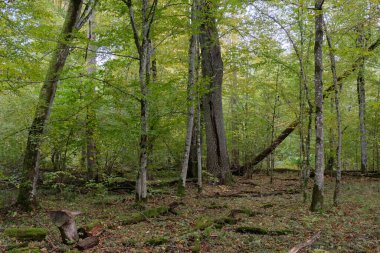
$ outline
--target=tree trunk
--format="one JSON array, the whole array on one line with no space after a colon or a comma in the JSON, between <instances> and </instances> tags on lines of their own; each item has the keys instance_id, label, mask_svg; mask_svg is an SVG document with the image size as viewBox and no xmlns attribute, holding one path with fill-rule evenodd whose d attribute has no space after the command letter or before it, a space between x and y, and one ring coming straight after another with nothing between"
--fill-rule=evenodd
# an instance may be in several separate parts
<instances>
[{"instance_id":1,"label":"tree trunk","mask_svg":"<svg viewBox=\"0 0 380 253\"><path fill-rule=\"evenodd\" d=\"M271 126L271 143L273 143L275 135L275 126L277 114L277 107L279 100L278 90L279 76L280 69L278 67L276 78L275 97L273 109L272 119ZM274 163L275 158L274 157L274 150L270 153L269 157L270 171L270 182L272 185L273 181Z\"/></svg>"},{"instance_id":2,"label":"tree trunk","mask_svg":"<svg viewBox=\"0 0 380 253\"><path fill-rule=\"evenodd\" d=\"M366 135L365 116L365 112L366 108L365 103L366 103L365 98L365 79L364 75L365 65L365 58L362 56L358 66L359 70L358 69L357 84L358 99L359 111L360 133L361 160L361 171L366 174L368 169L367 166L367 146ZM365 48L365 39L362 27L359 32L361 33L357 41L357 47L361 49Z\"/></svg>"},{"instance_id":3,"label":"tree trunk","mask_svg":"<svg viewBox=\"0 0 380 253\"><path fill-rule=\"evenodd\" d=\"M28 138L24 156L22 171L22 179L17 200L17 204L22 208L26 210L31 210L36 204L37 182L39 171L40 149L46 124L49 118L55 95L59 79L63 68L70 51L68 43L72 40L72 33L75 28L78 19L81 12L82 0L71 0L69 4L64 24L58 43L57 47L51 59L44 83L41 89L37 106L33 122L29 130Z\"/></svg>"},{"instance_id":4,"label":"tree trunk","mask_svg":"<svg viewBox=\"0 0 380 253\"><path fill-rule=\"evenodd\" d=\"M194 93L195 73L196 69L195 68L195 61L197 50L197 36L194 32L191 36L189 44L189 58L188 79L187 96L188 110L187 129L185 141L185 148L184 153L181 170L182 187L185 188L186 184L186 176L187 176L189 160L191 144L194 125ZM190 22L192 26L195 22L196 24L196 19L195 15L198 4L197 5L197 0L193 0L191 11L191 20Z\"/></svg>"},{"instance_id":5,"label":"tree trunk","mask_svg":"<svg viewBox=\"0 0 380 253\"><path fill-rule=\"evenodd\" d=\"M196 125L197 123L195 119L194 122L193 127L192 132L193 130L191 144L189 158L188 166L188 170L187 177L190 178L196 178L197 176L197 127Z\"/></svg>"},{"instance_id":6,"label":"tree trunk","mask_svg":"<svg viewBox=\"0 0 380 253\"><path fill-rule=\"evenodd\" d=\"M200 98L198 93L197 113L196 122L196 137L197 157L197 177L198 187L198 191L201 192L203 186L202 185L202 154L201 129L201 111Z\"/></svg>"},{"instance_id":7,"label":"tree trunk","mask_svg":"<svg viewBox=\"0 0 380 253\"><path fill-rule=\"evenodd\" d=\"M150 65L151 61L150 57L152 52L150 42L150 32L154 19L158 0L154 0L152 5L149 11L148 0L142 0L141 15L142 20L141 41L140 45L140 37L138 33L131 0L125 0L127 7L128 5L130 21L132 29L136 48L139 54L139 78L141 95L140 104L141 108L140 121L140 156L139 163L140 165L136 181L136 201L147 201L147 175L148 149L149 145L148 140L149 127L148 126L148 98L151 66Z\"/></svg>"},{"instance_id":8,"label":"tree trunk","mask_svg":"<svg viewBox=\"0 0 380 253\"><path fill-rule=\"evenodd\" d=\"M326 38L328 43L329 49L329 53L331 65L331 69L333 78L334 90L335 94L334 99L335 103L336 115L337 125L338 141L336 150L337 166L336 181L334 193L333 200L335 206L339 205L339 200L341 184L342 159L341 157L342 149L342 139L341 120L340 105L339 90L337 78L336 66L336 62L332 44L331 39L329 35L326 23L324 23L325 29Z\"/></svg>"},{"instance_id":9,"label":"tree trunk","mask_svg":"<svg viewBox=\"0 0 380 253\"><path fill-rule=\"evenodd\" d=\"M334 141L335 137L334 131L332 126L330 126L328 130L328 151L326 151L327 157L326 172L330 172L330 176L333 172L334 167L335 163L335 156L336 152L335 145ZM335 96L330 99L330 104L329 108L331 113L335 112L334 111L334 104Z\"/></svg>"},{"instance_id":10,"label":"tree trunk","mask_svg":"<svg viewBox=\"0 0 380 253\"><path fill-rule=\"evenodd\" d=\"M201 8L200 12L202 17L200 29L200 40L202 60L202 73L205 85L208 91L204 96L202 106L204 110L204 118L206 129L207 157L207 169L219 179L222 184L227 182L230 177L230 171L225 132L224 125L224 121L222 105L222 91L223 69L223 64L219 39L215 18L213 14L216 8L215 3L209 0L201 0Z\"/></svg>"},{"instance_id":11,"label":"tree trunk","mask_svg":"<svg viewBox=\"0 0 380 253\"><path fill-rule=\"evenodd\" d=\"M96 114L94 109L91 105L87 107L86 130L86 139L87 143L86 148L86 160L88 176L88 179L92 180L94 179L98 179L98 175L96 165L96 158L97 156L95 140L95 128ZM88 35L89 43L87 55L87 74L91 76L96 72L96 53L97 47L94 45L95 39L94 29L95 25L95 11L96 10L92 9L88 22ZM92 95L95 91L91 84L88 95Z\"/></svg>"},{"instance_id":12,"label":"tree trunk","mask_svg":"<svg viewBox=\"0 0 380 253\"><path fill-rule=\"evenodd\" d=\"M234 69L233 74L233 89L230 100L231 112L232 115L231 126L232 135L231 139L232 149L231 153L232 157L231 167L234 168L239 168L240 164L239 159L240 161L238 142L238 124L239 120L236 114L237 114L237 110L236 109L238 105L238 96L236 92L234 90L237 88L238 84L238 80L237 71L238 70Z\"/></svg>"},{"instance_id":13,"label":"tree trunk","mask_svg":"<svg viewBox=\"0 0 380 253\"><path fill-rule=\"evenodd\" d=\"M317 211L322 209L323 205L324 173L324 142L323 119L323 55L322 51L323 41L323 15L322 8L324 0L315 0L315 44L314 48L315 66L315 76L314 80L315 86L316 117L315 119L316 125L315 129L316 133L315 160L315 174L313 192L312 196L311 211Z\"/></svg>"}]
</instances>

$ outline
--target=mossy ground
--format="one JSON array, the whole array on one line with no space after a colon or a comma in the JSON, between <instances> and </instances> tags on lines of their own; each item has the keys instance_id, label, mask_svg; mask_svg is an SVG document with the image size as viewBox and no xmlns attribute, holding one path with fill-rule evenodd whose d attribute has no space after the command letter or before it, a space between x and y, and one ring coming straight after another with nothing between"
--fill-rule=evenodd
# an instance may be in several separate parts
<instances>
[{"instance_id":1,"label":"mossy ground","mask_svg":"<svg viewBox=\"0 0 380 253\"><path fill-rule=\"evenodd\" d=\"M11 211L0 215L0 223L3 228L14 227L46 227L49 231L46 241L29 243L29 247L52 250L68 250L67 246L61 244L58 229L52 225L46 211L54 209L80 210L84 213L77 217L78 228L97 221L105 227L98 246L85 252L285 252L297 244L305 241L317 232L322 231L320 239L305 252L312 252L317 249L323 249L329 252L379 252L378 244L380 235L380 183L379 179L361 178L343 178L341 206L335 208L332 204L334 178L326 178L324 211L316 213L309 212L310 200L303 204L301 193L287 194L263 197L251 197L258 192L265 193L270 192L296 190L299 186L296 173L275 174L274 184L269 184L269 177L262 175L254 175L252 180L235 177L235 184L227 186L216 186L205 184L203 192L199 195L196 185L189 184L186 196L177 197L175 186L167 188L169 193L156 194L148 200L144 210L141 206L134 205L134 194L115 194L109 193L101 197L85 195L78 195L69 200L65 200L59 196L41 195L41 208L30 214ZM268 231L292 231L283 235L261 235L236 232L241 226L262 228ZM154 212L152 216L149 210L157 210L168 205L174 201L186 203L176 208L177 215L167 212ZM16 244L15 240L0 233L0 250L6 246ZM123 224L126 218L133 216L145 217L137 222ZM237 212L231 217L232 210L250 210L243 212ZM235 195L235 197L225 197L228 195Z\"/></svg>"}]
</instances>

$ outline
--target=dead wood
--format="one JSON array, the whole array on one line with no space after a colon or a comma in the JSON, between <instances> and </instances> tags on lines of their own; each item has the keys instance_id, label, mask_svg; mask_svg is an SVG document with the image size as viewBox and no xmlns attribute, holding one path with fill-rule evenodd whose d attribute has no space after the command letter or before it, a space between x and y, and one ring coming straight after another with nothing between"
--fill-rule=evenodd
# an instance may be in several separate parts
<instances>
[{"instance_id":1,"label":"dead wood","mask_svg":"<svg viewBox=\"0 0 380 253\"><path fill-rule=\"evenodd\" d=\"M297 245L287 252L290 253L296 253L303 249L303 248L307 247L311 245L318 239L319 239L321 232L319 232L305 242Z\"/></svg>"},{"instance_id":2,"label":"dead wood","mask_svg":"<svg viewBox=\"0 0 380 253\"><path fill-rule=\"evenodd\" d=\"M50 211L49 213L53 223L58 227L61 234L62 242L66 244L71 244L76 242L80 239L79 238L75 221L75 217L80 214L81 214L81 212L75 211L61 210L57 210L59 211Z\"/></svg>"},{"instance_id":3,"label":"dead wood","mask_svg":"<svg viewBox=\"0 0 380 253\"><path fill-rule=\"evenodd\" d=\"M98 245L99 244L99 240L98 237L94 236L90 237L88 237L78 242L76 246L79 250L84 250L89 249Z\"/></svg>"},{"instance_id":4,"label":"dead wood","mask_svg":"<svg viewBox=\"0 0 380 253\"><path fill-rule=\"evenodd\" d=\"M259 197L265 197L281 195L297 194L300 193L300 190L296 189L291 189L289 190L282 191L264 192L266 193L261 192L257 192L245 191L229 193L224 193L222 194L218 192L214 195L204 196L210 198L229 197L235 197L239 198L246 197L250 197L254 198Z\"/></svg>"}]
</instances>

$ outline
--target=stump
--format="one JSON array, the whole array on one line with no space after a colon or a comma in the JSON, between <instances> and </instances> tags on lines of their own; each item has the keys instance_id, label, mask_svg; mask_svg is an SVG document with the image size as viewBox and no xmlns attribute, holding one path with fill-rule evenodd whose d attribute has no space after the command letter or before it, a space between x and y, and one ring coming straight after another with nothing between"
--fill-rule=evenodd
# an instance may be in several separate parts
<instances>
[{"instance_id":1,"label":"stump","mask_svg":"<svg viewBox=\"0 0 380 253\"><path fill-rule=\"evenodd\" d=\"M61 234L62 242L66 244L72 244L78 241L79 239L77 228L75 221L75 217L80 214L81 214L81 212L75 211L61 210L57 210L59 211L50 211L50 216L54 224L58 227Z\"/></svg>"}]
</instances>

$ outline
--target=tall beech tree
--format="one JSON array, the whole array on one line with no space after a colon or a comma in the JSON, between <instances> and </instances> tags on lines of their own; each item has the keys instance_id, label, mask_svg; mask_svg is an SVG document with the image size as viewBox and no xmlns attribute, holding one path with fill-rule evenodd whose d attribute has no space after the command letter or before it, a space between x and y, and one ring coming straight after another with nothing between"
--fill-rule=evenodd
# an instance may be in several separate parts
<instances>
[{"instance_id":1,"label":"tall beech tree","mask_svg":"<svg viewBox=\"0 0 380 253\"><path fill-rule=\"evenodd\" d=\"M89 2L81 16L81 12L83 0L70 0L68 7L67 12L62 31L58 39L58 43L50 61L48 70L45 77L45 80L41 89L33 121L29 130L22 168L22 177L17 200L17 203L22 209L29 210L33 209L37 203L37 183L39 174L40 154L40 149L43 138L43 134L47 124L53 104L59 80L67 58L70 52L70 43L74 38L73 33L82 27L89 17L89 13L93 6Z\"/></svg>"},{"instance_id":2,"label":"tall beech tree","mask_svg":"<svg viewBox=\"0 0 380 253\"><path fill-rule=\"evenodd\" d=\"M326 38L328 44L329 50L329 55L331 66L330 66L332 74L332 79L334 86L334 98L336 114L337 128L338 138L336 150L337 169L336 172L336 181L333 199L334 205L338 206L340 193L341 183L342 159L341 157L342 153L342 139L341 120L340 97L338 84L337 77L336 67L336 63L333 45L327 28L327 25L324 21L324 27Z\"/></svg>"},{"instance_id":3,"label":"tall beech tree","mask_svg":"<svg viewBox=\"0 0 380 253\"><path fill-rule=\"evenodd\" d=\"M366 174L368 165L367 144L366 128L365 119L366 105L365 90L365 57L360 57L360 60L358 64L357 83L357 88L359 112L359 118L360 140L360 152L361 156L360 162L361 160L360 167L362 172ZM364 28L362 24L360 24L358 30L357 28L359 34L356 42L357 46L363 55L366 45L366 40Z\"/></svg>"},{"instance_id":4,"label":"tall beech tree","mask_svg":"<svg viewBox=\"0 0 380 253\"><path fill-rule=\"evenodd\" d=\"M313 192L312 196L311 211L315 211L323 209L323 202L324 194L323 196L324 182L324 133L323 126L324 122L323 107L323 55L322 51L323 43L323 6L324 0L315 0L315 41L314 50L315 72L314 82L315 86L315 101L316 105L315 128L316 137L315 152L315 174Z\"/></svg>"},{"instance_id":5,"label":"tall beech tree","mask_svg":"<svg viewBox=\"0 0 380 253\"><path fill-rule=\"evenodd\" d=\"M226 183L229 178L230 172L226 138L224 126L224 120L222 102L223 63L221 55L221 50L216 22L215 13L217 6L216 1L208 0L200 0L200 18L201 22L200 29L200 40L202 64L202 73L204 85L207 89L207 93L203 97L203 101L202 105L204 112L204 117L206 133L207 155L207 169L217 177L221 183Z\"/></svg>"},{"instance_id":6,"label":"tall beech tree","mask_svg":"<svg viewBox=\"0 0 380 253\"><path fill-rule=\"evenodd\" d=\"M193 29L192 33L190 37L189 46L189 54L188 65L189 63L188 72L188 85L187 90L188 110L187 129L186 133L185 144L184 157L183 157L181 170L182 186L185 187L186 185L186 179L189 163L190 152L193 132L194 126L194 115L195 109L194 105L195 97L194 87L195 79L195 74L196 70L195 65L197 53L197 47L198 41L197 30L198 30L195 24L197 24L196 17L196 11L198 4L197 0L193 0L191 11L191 17L190 24Z\"/></svg>"},{"instance_id":7,"label":"tall beech tree","mask_svg":"<svg viewBox=\"0 0 380 253\"><path fill-rule=\"evenodd\" d=\"M88 179L98 179L98 175L96 166L96 159L97 155L95 139L96 112L92 105L87 106L86 125L86 163L88 175ZM94 7L91 11L88 21L88 38L89 42L86 54L87 60L87 75L93 75L96 71L96 52L97 48L95 44L95 35L94 31L95 25L95 10ZM86 88L88 95L92 95L95 91L93 85L88 85L90 86Z\"/></svg>"},{"instance_id":8,"label":"tall beech tree","mask_svg":"<svg viewBox=\"0 0 380 253\"><path fill-rule=\"evenodd\" d=\"M149 7L149 0L142 0L141 11L141 20L142 24L141 35L139 33L136 22L132 2L131 0L122 0L128 6L130 22L132 27L133 35L136 48L139 55L139 77L141 97L140 100L140 154L139 165L140 165L137 176L136 185L136 201L146 201L147 197L147 175L148 153L148 148L149 144L148 139L149 130L148 121L148 99L151 65L150 67L151 49L150 43L151 29L156 11L158 0L154 0L151 6Z\"/></svg>"}]
</instances>

